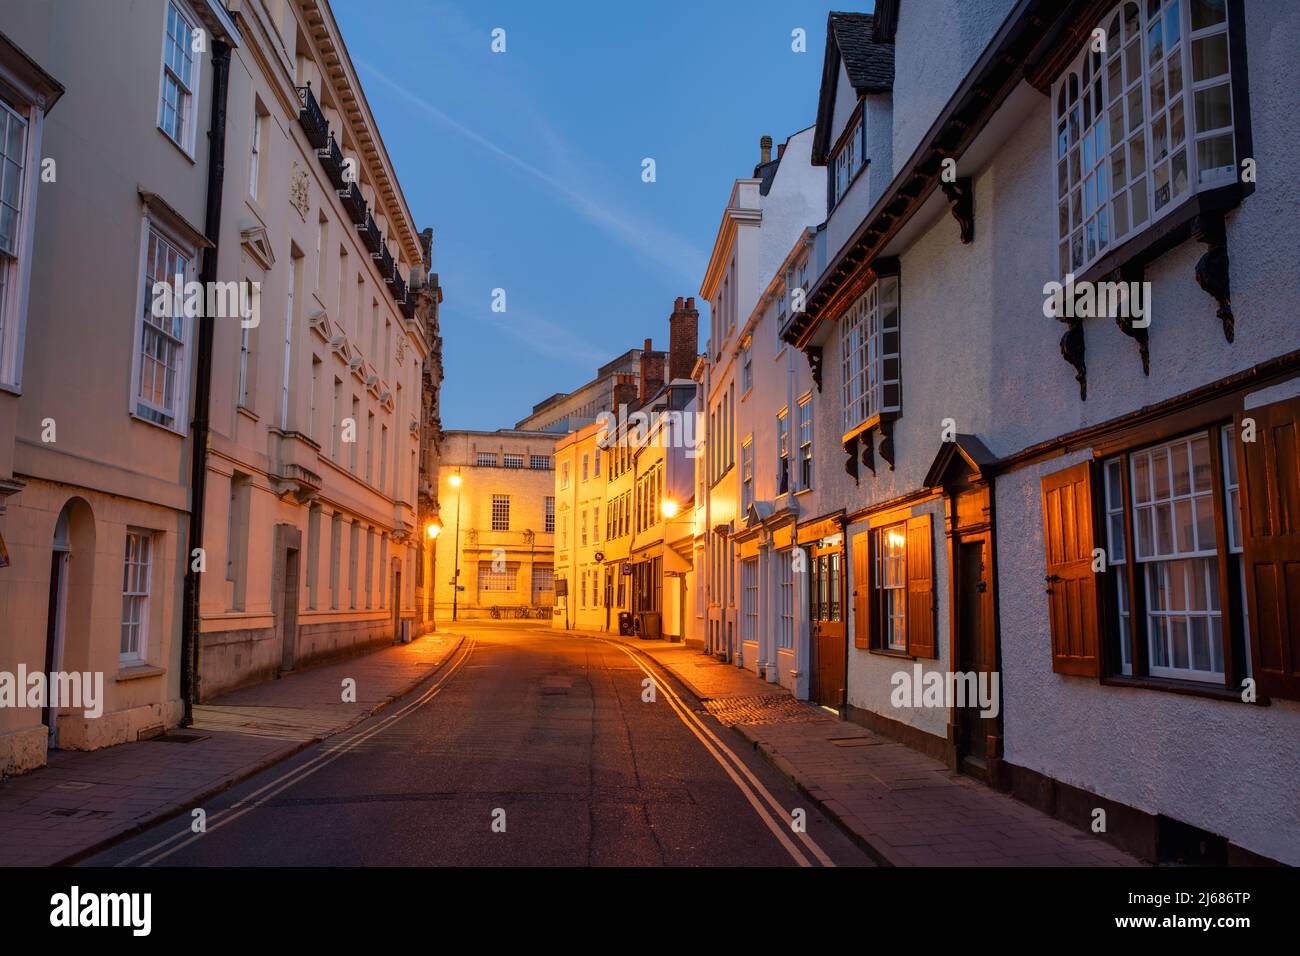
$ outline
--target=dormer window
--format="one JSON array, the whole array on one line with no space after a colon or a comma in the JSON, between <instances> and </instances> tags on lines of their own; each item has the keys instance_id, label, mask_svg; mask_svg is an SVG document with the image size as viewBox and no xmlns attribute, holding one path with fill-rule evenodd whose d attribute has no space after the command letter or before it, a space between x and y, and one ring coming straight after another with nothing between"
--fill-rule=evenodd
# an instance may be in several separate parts
<instances>
[{"instance_id":1,"label":"dormer window","mask_svg":"<svg viewBox=\"0 0 1300 956\"><path fill-rule=\"evenodd\" d=\"M1105 35L1104 50L1092 39L1053 86L1058 217L1058 261L1061 274L1080 272L1109 251L1165 216L1196 192L1234 182L1236 166L1226 0L1126 0L1099 21Z\"/></svg>"},{"instance_id":2,"label":"dormer window","mask_svg":"<svg viewBox=\"0 0 1300 956\"><path fill-rule=\"evenodd\" d=\"M861 116L859 115L843 139L839 149L834 155L833 169L832 209L847 192L858 173L865 163L863 144L863 125Z\"/></svg>"}]
</instances>

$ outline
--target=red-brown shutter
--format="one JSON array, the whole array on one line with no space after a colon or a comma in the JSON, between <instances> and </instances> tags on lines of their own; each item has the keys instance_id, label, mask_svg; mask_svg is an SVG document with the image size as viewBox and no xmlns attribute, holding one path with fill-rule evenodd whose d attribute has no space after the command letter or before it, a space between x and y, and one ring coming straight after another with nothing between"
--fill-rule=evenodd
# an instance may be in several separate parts
<instances>
[{"instance_id":1,"label":"red-brown shutter","mask_svg":"<svg viewBox=\"0 0 1300 956\"><path fill-rule=\"evenodd\" d=\"M937 658L937 652L934 592L934 571L931 515L927 513L909 518L906 525L907 627L908 650L911 655L921 658Z\"/></svg>"},{"instance_id":2,"label":"red-brown shutter","mask_svg":"<svg viewBox=\"0 0 1300 956\"><path fill-rule=\"evenodd\" d=\"M1259 693L1281 698L1300 699L1300 397L1246 411L1238 419L1236 431L1242 511L1242 532L1253 671ZM1242 419L1255 419L1255 441L1243 441Z\"/></svg>"},{"instance_id":3,"label":"red-brown shutter","mask_svg":"<svg viewBox=\"0 0 1300 956\"><path fill-rule=\"evenodd\" d=\"M870 532L862 532L852 538L851 566L852 580L854 647L862 649L870 648L871 594L871 581Z\"/></svg>"},{"instance_id":4,"label":"red-brown shutter","mask_svg":"<svg viewBox=\"0 0 1300 956\"><path fill-rule=\"evenodd\" d=\"M1044 525L1044 547L1046 559L1046 577L1051 626L1053 670L1058 673L1083 676L1098 676L1100 672L1098 630L1097 589L1093 569L1093 522L1090 463L1083 462L1041 479Z\"/></svg>"}]
</instances>

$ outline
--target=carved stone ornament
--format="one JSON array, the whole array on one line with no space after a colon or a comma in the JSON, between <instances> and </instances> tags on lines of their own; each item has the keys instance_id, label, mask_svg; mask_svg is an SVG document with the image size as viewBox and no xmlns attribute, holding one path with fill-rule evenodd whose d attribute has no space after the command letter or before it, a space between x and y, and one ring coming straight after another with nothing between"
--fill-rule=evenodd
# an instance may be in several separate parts
<instances>
[{"instance_id":1,"label":"carved stone ornament","mask_svg":"<svg viewBox=\"0 0 1300 956\"><path fill-rule=\"evenodd\" d=\"M294 160L291 171L288 192L290 204L296 209L302 220L306 222L310 209L310 193L308 171Z\"/></svg>"},{"instance_id":2,"label":"carved stone ornament","mask_svg":"<svg viewBox=\"0 0 1300 956\"><path fill-rule=\"evenodd\" d=\"M1195 269L1195 278L1202 289L1214 299L1218 305L1216 313L1221 322L1226 340L1230 343L1235 339L1235 319L1231 305L1229 273L1229 260L1223 214L1218 212L1204 214L1197 217L1192 226L1193 235L1197 241L1207 245L1208 249L1197 262Z\"/></svg>"},{"instance_id":3,"label":"carved stone ornament","mask_svg":"<svg viewBox=\"0 0 1300 956\"><path fill-rule=\"evenodd\" d=\"M940 186L949 203L951 214L959 225L961 243L968 244L973 241L974 228L973 205L973 187L970 178L963 177L951 182L940 180Z\"/></svg>"}]
</instances>

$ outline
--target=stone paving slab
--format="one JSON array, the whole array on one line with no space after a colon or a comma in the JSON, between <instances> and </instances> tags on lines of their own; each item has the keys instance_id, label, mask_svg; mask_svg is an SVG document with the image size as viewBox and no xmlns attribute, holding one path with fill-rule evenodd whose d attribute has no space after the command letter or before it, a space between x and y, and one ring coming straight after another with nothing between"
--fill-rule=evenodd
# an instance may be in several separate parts
<instances>
[{"instance_id":1,"label":"stone paving slab","mask_svg":"<svg viewBox=\"0 0 1300 956\"><path fill-rule=\"evenodd\" d=\"M1073 828L898 742L835 717L824 709L805 704L807 712L788 718L735 723L733 729L765 756L778 770L831 815L880 863L901 866L1141 866L1139 861L1092 834ZM716 701L777 695L783 690L745 670L676 643L580 632L623 642L664 665L699 698Z\"/></svg>"},{"instance_id":2,"label":"stone paving slab","mask_svg":"<svg viewBox=\"0 0 1300 956\"><path fill-rule=\"evenodd\" d=\"M359 657L289 674L277 680L240 690L195 708L195 722L188 731L204 738L190 743L143 741L92 751L52 751L47 766L0 782L0 866L37 866L71 862L123 836L197 804L293 754L313 742L350 728L404 694L451 657L464 638L462 633L435 632L403 645L392 645ZM343 678L356 680L356 703L341 702Z\"/></svg>"}]
</instances>

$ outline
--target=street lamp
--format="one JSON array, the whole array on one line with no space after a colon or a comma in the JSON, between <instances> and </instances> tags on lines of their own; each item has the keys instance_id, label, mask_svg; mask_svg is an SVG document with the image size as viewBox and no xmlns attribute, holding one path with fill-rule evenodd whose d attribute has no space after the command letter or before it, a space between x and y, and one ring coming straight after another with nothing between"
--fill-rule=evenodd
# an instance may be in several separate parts
<instances>
[{"instance_id":1,"label":"street lamp","mask_svg":"<svg viewBox=\"0 0 1300 956\"><path fill-rule=\"evenodd\" d=\"M426 531L427 535L430 540L435 540L441 532L443 525L439 518L433 517L426 527Z\"/></svg>"},{"instance_id":2,"label":"street lamp","mask_svg":"<svg viewBox=\"0 0 1300 956\"><path fill-rule=\"evenodd\" d=\"M459 538L459 528L462 492L460 490L462 483L462 479L458 471L449 476L449 484L453 487L458 489L457 497L454 554L453 601L453 622L457 622L458 610L459 580L459 561L460 557Z\"/></svg>"}]
</instances>

